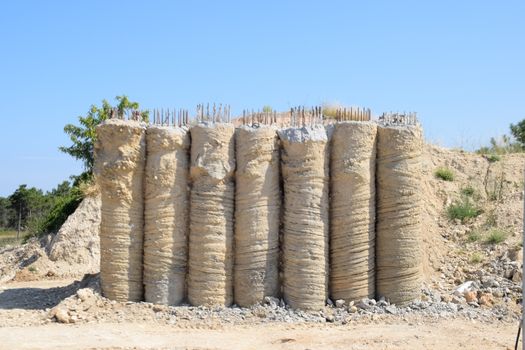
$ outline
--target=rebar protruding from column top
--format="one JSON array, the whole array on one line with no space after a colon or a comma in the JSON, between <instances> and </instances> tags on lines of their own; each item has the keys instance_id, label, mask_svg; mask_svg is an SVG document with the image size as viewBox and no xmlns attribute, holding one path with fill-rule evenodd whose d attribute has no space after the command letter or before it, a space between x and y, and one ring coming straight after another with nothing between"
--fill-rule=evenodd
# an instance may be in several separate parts
<instances>
[{"instance_id":1,"label":"rebar protruding from column top","mask_svg":"<svg viewBox=\"0 0 525 350\"><path fill-rule=\"evenodd\" d=\"M206 103L206 105L202 104L198 104L196 107L196 120L199 122L226 123L231 122L231 108L229 105L220 103Z\"/></svg>"},{"instance_id":2,"label":"rebar protruding from column top","mask_svg":"<svg viewBox=\"0 0 525 350\"><path fill-rule=\"evenodd\" d=\"M382 124L386 126L412 125L418 125L419 123L416 112L405 112L401 113L397 112L385 112L379 117L378 121Z\"/></svg>"},{"instance_id":3,"label":"rebar protruding from column top","mask_svg":"<svg viewBox=\"0 0 525 350\"><path fill-rule=\"evenodd\" d=\"M335 112L335 121L370 121L371 117L371 112L369 108L349 107L350 108L344 107L339 107Z\"/></svg>"}]
</instances>

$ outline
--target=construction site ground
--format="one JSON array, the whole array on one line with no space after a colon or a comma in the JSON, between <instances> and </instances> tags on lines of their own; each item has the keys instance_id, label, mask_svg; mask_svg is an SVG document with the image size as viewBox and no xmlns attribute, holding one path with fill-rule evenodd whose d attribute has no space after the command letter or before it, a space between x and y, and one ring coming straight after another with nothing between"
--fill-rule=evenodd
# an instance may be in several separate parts
<instances>
[{"instance_id":1,"label":"construction site ground","mask_svg":"<svg viewBox=\"0 0 525 350\"><path fill-rule=\"evenodd\" d=\"M45 312L41 305L42 301L57 302L57 288L71 285L72 280L48 280L37 282L18 282L3 284L0 296L0 319L14 321L10 326L0 328L0 349L303 349L446 349L513 349L517 330L517 323L499 322L483 322L461 318L456 319L412 316L400 319L380 318L348 323L344 325L308 323L276 323L237 324L210 323L199 319L171 324L164 321L141 320L118 322L92 322L76 324L63 324L44 319L39 321Z\"/></svg>"}]
</instances>

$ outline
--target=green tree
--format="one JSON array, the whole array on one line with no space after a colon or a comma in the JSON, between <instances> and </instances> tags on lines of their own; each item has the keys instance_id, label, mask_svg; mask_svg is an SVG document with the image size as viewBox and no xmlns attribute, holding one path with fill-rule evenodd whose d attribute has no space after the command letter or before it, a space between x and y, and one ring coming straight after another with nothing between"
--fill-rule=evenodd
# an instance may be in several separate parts
<instances>
[{"instance_id":1,"label":"green tree","mask_svg":"<svg viewBox=\"0 0 525 350\"><path fill-rule=\"evenodd\" d=\"M10 207L10 203L9 199L4 197L0 197L0 228L8 228L9 226L10 221L13 221L12 218L14 216L14 212L13 211Z\"/></svg>"},{"instance_id":2,"label":"green tree","mask_svg":"<svg viewBox=\"0 0 525 350\"><path fill-rule=\"evenodd\" d=\"M59 150L83 162L85 172L78 177L81 178L88 178L92 172L94 161L93 151L96 138L96 126L110 117L114 108L107 100L103 100L101 108L95 105L91 106L86 116L79 116L79 125L67 124L64 128L64 132L69 135L72 145L68 146L61 146ZM139 103L130 101L126 95L115 97L118 103L116 106L120 116L131 111L139 109ZM148 113L146 112L141 114L144 121L148 121Z\"/></svg>"},{"instance_id":3,"label":"green tree","mask_svg":"<svg viewBox=\"0 0 525 350\"><path fill-rule=\"evenodd\" d=\"M11 195L8 197L9 203L9 208L13 211L15 215L11 216L9 226L23 231L27 226L28 223L31 218L38 218L45 214L46 210L50 207L46 197L41 190L33 187L29 188L24 183Z\"/></svg>"},{"instance_id":4,"label":"green tree","mask_svg":"<svg viewBox=\"0 0 525 350\"><path fill-rule=\"evenodd\" d=\"M69 215L73 213L83 199L82 192L76 187L72 187L69 181L64 181L53 189L45 193L41 190L33 187L29 188L25 185L21 185L14 193L7 198L0 198L0 227L4 227L26 232L24 241L32 237L57 232Z\"/></svg>"},{"instance_id":5,"label":"green tree","mask_svg":"<svg viewBox=\"0 0 525 350\"><path fill-rule=\"evenodd\" d=\"M522 149L525 149L525 119L516 124L517 125L511 124L510 127L511 133L516 140L519 144Z\"/></svg>"},{"instance_id":6,"label":"green tree","mask_svg":"<svg viewBox=\"0 0 525 350\"><path fill-rule=\"evenodd\" d=\"M63 197L68 195L72 189L71 186L70 182L66 180L59 184L56 188L52 189L50 193L48 194L52 197Z\"/></svg>"}]
</instances>

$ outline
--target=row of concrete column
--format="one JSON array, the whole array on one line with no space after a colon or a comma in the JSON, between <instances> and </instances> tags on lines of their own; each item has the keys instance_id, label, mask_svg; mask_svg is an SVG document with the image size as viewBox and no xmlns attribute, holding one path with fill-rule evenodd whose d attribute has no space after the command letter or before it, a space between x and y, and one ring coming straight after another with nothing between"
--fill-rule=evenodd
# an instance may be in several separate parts
<instances>
[{"instance_id":1,"label":"row of concrete column","mask_svg":"<svg viewBox=\"0 0 525 350\"><path fill-rule=\"evenodd\" d=\"M332 125L282 129L264 125L235 127L225 123L199 124L190 128L150 126L134 121L110 119L97 128L95 173L102 197L101 252L101 287L104 295L115 300L145 301L175 306L187 300L192 305L248 306L262 301L265 296L282 297L293 308L311 310L322 308L328 298L350 300L383 296L401 305L418 297L421 280L419 201L421 130L417 125L382 126L372 122L343 122Z\"/></svg>"}]
</instances>

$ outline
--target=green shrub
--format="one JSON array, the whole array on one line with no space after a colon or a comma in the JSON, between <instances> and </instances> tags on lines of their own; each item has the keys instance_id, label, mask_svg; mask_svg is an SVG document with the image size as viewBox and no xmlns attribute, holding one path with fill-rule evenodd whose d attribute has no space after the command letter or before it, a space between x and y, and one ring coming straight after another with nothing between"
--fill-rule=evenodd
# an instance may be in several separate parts
<instances>
[{"instance_id":1,"label":"green shrub","mask_svg":"<svg viewBox=\"0 0 525 350\"><path fill-rule=\"evenodd\" d=\"M490 139L490 146L486 146L482 147L475 152L483 155L489 155L493 154L500 155L511 153L520 153L525 150L524 145L519 139L512 129L513 125L511 123L511 132L515 138L519 142L515 142L512 138L507 135L503 135L499 137ZM520 122L521 126L525 125L524 121Z\"/></svg>"},{"instance_id":2,"label":"green shrub","mask_svg":"<svg viewBox=\"0 0 525 350\"><path fill-rule=\"evenodd\" d=\"M506 232L502 230L494 228L495 229L490 230L486 238L485 237L485 242L489 244L497 244L501 243L506 240L507 236Z\"/></svg>"},{"instance_id":3,"label":"green shrub","mask_svg":"<svg viewBox=\"0 0 525 350\"><path fill-rule=\"evenodd\" d=\"M467 186L461 189L461 193L466 196L469 197L473 196L475 192L474 188L470 185Z\"/></svg>"},{"instance_id":4,"label":"green shrub","mask_svg":"<svg viewBox=\"0 0 525 350\"><path fill-rule=\"evenodd\" d=\"M331 119L335 119L337 114L337 111L343 106L339 103L335 102L324 102L322 105L322 112L325 118Z\"/></svg>"},{"instance_id":5,"label":"green shrub","mask_svg":"<svg viewBox=\"0 0 525 350\"><path fill-rule=\"evenodd\" d=\"M453 181L454 179L454 174L451 169L443 167L436 169L435 174L436 177L442 180L447 181Z\"/></svg>"},{"instance_id":6,"label":"green shrub","mask_svg":"<svg viewBox=\"0 0 525 350\"><path fill-rule=\"evenodd\" d=\"M76 191L72 191L72 193L57 200L52 209L47 216L34 221L30 222L29 227L30 234L23 240L26 241L32 237L36 237L51 233L56 233L69 216L74 212L82 200L82 196Z\"/></svg>"},{"instance_id":7,"label":"green shrub","mask_svg":"<svg viewBox=\"0 0 525 350\"><path fill-rule=\"evenodd\" d=\"M482 236L481 235L479 232L480 231L472 231L468 233L467 240L470 242L475 242L480 240Z\"/></svg>"},{"instance_id":8,"label":"green shrub","mask_svg":"<svg viewBox=\"0 0 525 350\"><path fill-rule=\"evenodd\" d=\"M263 112L266 113L271 113L273 112L273 108L269 105L265 105L263 108Z\"/></svg>"},{"instance_id":9,"label":"green shrub","mask_svg":"<svg viewBox=\"0 0 525 350\"><path fill-rule=\"evenodd\" d=\"M483 261L483 256L478 252L473 252L471 256L470 257L469 262L473 264L477 264Z\"/></svg>"},{"instance_id":10,"label":"green shrub","mask_svg":"<svg viewBox=\"0 0 525 350\"><path fill-rule=\"evenodd\" d=\"M487 156L486 154L486 159L491 163L493 163L501 160L501 157L499 155L495 154L488 154Z\"/></svg>"},{"instance_id":11,"label":"green shrub","mask_svg":"<svg viewBox=\"0 0 525 350\"><path fill-rule=\"evenodd\" d=\"M460 219L462 223L481 214L481 210L473 204L472 204L468 198L464 198L460 201L457 201L451 204L447 209L447 214L450 220Z\"/></svg>"}]
</instances>

